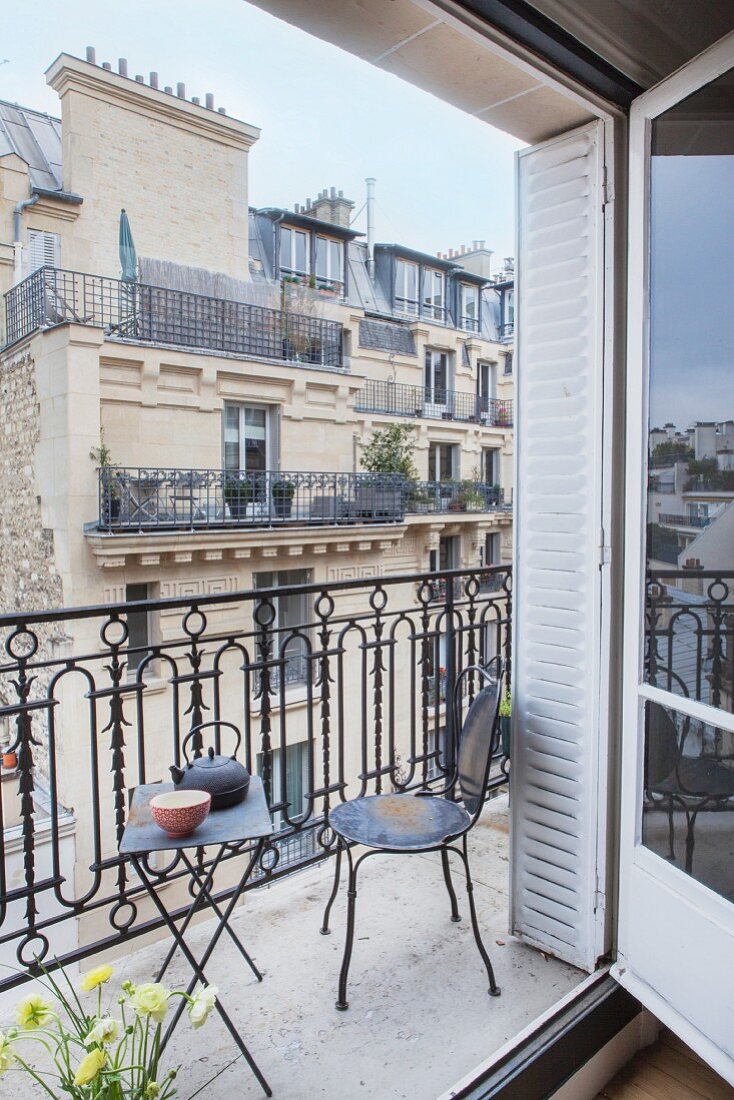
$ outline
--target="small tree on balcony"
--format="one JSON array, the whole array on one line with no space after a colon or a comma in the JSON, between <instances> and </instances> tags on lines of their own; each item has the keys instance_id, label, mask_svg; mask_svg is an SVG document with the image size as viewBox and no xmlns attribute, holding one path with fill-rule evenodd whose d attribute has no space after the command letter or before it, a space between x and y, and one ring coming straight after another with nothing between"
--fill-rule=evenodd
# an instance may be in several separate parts
<instances>
[{"instance_id":1,"label":"small tree on balcony","mask_svg":"<svg viewBox=\"0 0 734 1100\"><path fill-rule=\"evenodd\" d=\"M362 468L370 473L381 474L401 474L407 479L413 481L417 479L418 473L413 457L415 426L407 424L395 424L382 429L375 430L369 442L365 445L360 459Z\"/></svg>"}]
</instances>

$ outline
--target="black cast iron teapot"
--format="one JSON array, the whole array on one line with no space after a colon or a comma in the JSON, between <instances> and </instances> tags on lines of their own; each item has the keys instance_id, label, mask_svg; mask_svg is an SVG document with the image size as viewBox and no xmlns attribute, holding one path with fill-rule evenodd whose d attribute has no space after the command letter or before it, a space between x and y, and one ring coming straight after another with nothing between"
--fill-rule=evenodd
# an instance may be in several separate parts
<instances>
[{"instance_id":1,"label":"black cast iron teapot","mask_svg":"<svg viewBox=\"0 0 734 1100\"><path fill-rule=\"evenodd\" d=\"M246 768L235 758L241 743L241 736L238 728L234 724L223 721L212 721L193 727L187 735L182 746L186 766L182 768L175 765L169 767L174 785L181 790L202 790L212 794L211 811L223 809L241 802L246 796L250 782L250 775ZM211 746L204 755L189 761L187 753L187 743L204 729L212 726L218 728L227 727L235 731L237 739L234 755L228 756L217 755Z\"/></svg>"}]
</instances>

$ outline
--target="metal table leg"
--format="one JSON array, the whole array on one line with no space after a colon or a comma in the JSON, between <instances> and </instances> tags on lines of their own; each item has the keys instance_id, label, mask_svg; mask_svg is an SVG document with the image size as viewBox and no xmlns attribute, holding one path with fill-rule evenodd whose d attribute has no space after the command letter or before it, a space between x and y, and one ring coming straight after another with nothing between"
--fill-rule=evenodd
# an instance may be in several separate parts
<instances>
[{"instance_id":1,"label":"metal table leg","mask_svg":"<svg viewBox=\"0 0 734 1100\"><path fill-rule=\"evenodd\" d=\"M260 856L265 841L260 840L224 912L219 915L217 925L201 960L197 959L186 942L183 932L178 927L159 897L154 883L143 867L139 857L131 853L130 860L153 903L191 967L194 977L187 990L190 995L198 982L208 984L204 969L244 889L250 874ZM272 1096L271 1089L219 999L216 1000L215 1007L235 1043L267 1096ZM183 999L177 1008L161 1042L161 1051L166 1046L182 1014L186 1003ZM198 899L193 899L192 908L197 905Z\"/></svg>"}]
</instances>

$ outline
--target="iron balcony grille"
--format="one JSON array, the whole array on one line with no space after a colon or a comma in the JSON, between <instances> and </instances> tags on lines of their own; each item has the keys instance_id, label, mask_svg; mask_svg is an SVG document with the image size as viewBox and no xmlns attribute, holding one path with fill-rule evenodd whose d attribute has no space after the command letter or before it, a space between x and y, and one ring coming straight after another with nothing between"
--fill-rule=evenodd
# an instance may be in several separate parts
<instances>
[{"instance_id":1,"label":"iron balcony grille","mask_svg":"<svg viewBox=\"0 0 734 1100\"><path fill-rule=\"evenodd\" d=\"M110 335L143 342L221 351L248 358L267 358L344 370L342 326L338 322L197 294L43 266L6 294L6 344L12 344L38 329L66 322L97 326Z\"/></svg>"},{"instance_id":2,"label":"iron balcony grille","mask_svg":"<svg viewBox=\"0 0 734 1100\"><path fill-rule=\"evenodd\" d=\"M183 739L210 719L235 723L243 738L240 760L261 777L277 829L259 864L253 886L335 853L335 839L328 827L331 808L347 797L444 785L456 765L456 715L448 703L462 669L487 662L497 653L510 661L511 581L508 567L415 574L182 598L0 616L0 715L7 721L10 738L3 752L17 754L17 770L5 778L3 806L17 815L0 830L0 954L30 968L35 960L73 962L161 926L142 903L141 889L118 845L127 819L130 787L167 779L169 764L181 765ZM184 911L188 878L180 858L174 853L156 872L171 893L174 911ZM229 863L252 854L233 846L215 873L213 893L222 900L238 877ZM287 672L294 644L304 665L302 708L286 707L290 686ZM194 731L194 752L232 752L229 730ZM300 621L278 624L278 608L284 596L301 606ZM128 632L132 616L150 622L149 641L133 643ZM457 710L462 718L481 684L469 674ZM506 782L506 759L497 757L489 786L494 791ZM0 976L0 989L19 984L24 976L8 967ZM298 741L297 776L289 775L287 747ZM75 851L69 852L70 804L76 807ZM211 867L211 856L202 849L203 866ZM486 586L488 576L497 577L496 590Z\"/></svg>"},{"instance_id":3,"label":"iron balcony grille","mask_svg":"<svg viewBox=\"0 0 734 1100\"><path fill-rule=\"evenodd\" d=\"M396 474L267 471L254 473L241 470L116 467L98 469L99 494L98 529L111 533L163 529L175 530L272 527L287 525L315 525L386 524L402 522L406 514L425 514L466 511L483 512L506 508L500 487L473 481L413 481Z\"/></svg>"},{"instance_id":4,"label":"iron balcony grille","mask_svg":"<svg viewBox=\"0 0 734 1100\"><path fill-rule=\"evenodd\" d=\"M357 397L356 410L362 412L387 414L406 417L464 421L495 427L511 428L513 424L513 402L509 399L490 398L476 394L374 380L368 380Z\"/></svg>"},{"instance_id":5,"label":"iron balcony grille","mask_svg":"<svg viewBox=\"0 0 734 1100\"><path fill-rule=\"evenodd\" d=\"M704 528L712 523L715 517L711 516L695 515L664 513L660 513L657 520L659 524L671 526L683 526L691 528Z\"/></svg>"}]
</instances>

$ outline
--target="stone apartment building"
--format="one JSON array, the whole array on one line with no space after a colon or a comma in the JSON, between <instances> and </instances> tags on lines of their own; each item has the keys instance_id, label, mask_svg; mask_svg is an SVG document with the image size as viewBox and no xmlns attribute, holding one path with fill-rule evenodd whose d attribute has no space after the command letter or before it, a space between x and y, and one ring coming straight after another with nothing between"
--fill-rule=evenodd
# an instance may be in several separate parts
<instances>
[{"instance_id":1,"label":"stone apartment building","mask_svg":"<svg viewBox=\"0 0 734 1100\"><path fill-rule=\"evenodd\" d=\"M6 103L0 104L0 288L5 295L0 373L0 547L3 608L43 608L223 594L244 590L394 575L432 569L507 563L511 560L513 272L510 260L499 277L489 274L490 252L482 241L436 256L360 234L352 226L355 204L333 188L288 210L248 206L248 156L261 131L215 108L213 97L187 99L185 87L160 88L157 75L133 77L122 60L114 72L88 49L86 61L62 53L45 74L60 98L61 121ZM163 716L170 684L147 648L179 636L180 616L157 613L128 615L127 676L145 679L147 698L159 691ZM416 482L363 471L359 458L374 433L397 424L412 425ZM302 645L292 641L285 657L290 745L299 745L309 722ZM120 278L119 223L124 208L132 229L139 267L133 278ZM299 594L286 592L274 600L278 627L296 626L304 613ZM80 817L89 794L72 784L60 796ZM207 613L225 631L231 609ZM171 763L164 748L150 767ZM67 640L48 638L55 653Z\"/></svg>"}]
</instances>

